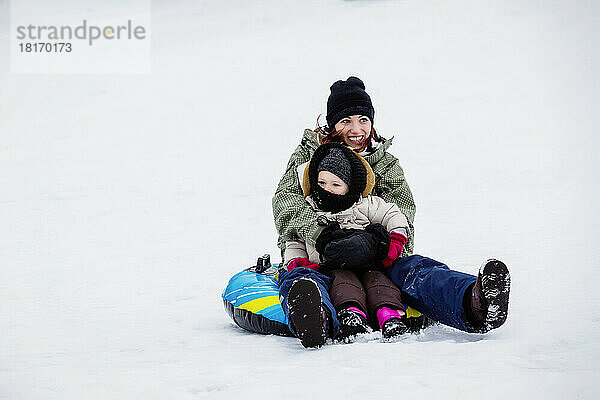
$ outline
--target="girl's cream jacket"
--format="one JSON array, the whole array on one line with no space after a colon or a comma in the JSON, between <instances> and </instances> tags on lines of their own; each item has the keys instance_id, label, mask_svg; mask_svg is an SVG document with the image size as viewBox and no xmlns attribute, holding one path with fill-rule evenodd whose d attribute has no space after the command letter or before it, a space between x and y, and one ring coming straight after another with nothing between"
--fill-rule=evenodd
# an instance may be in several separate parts
<instances>
[{"instance_id":1,"label":"girl's cream jacket","mask_svg":"<svg viewBox=\"0 0 600 400\"><path fill-rule=\"evenodd\" d=\"M341 228L363 229L370 224L379 223L383 225L390 233L393 231L403 234L408 238L410 234L409 225L405 216L400 210L396 204L385 202L381 197L370 195L361 198L351 207L338 213L331 213L320 210L312 198L308 195L305 199L315 211L318 215L323 216L330 221L335 221L339 223ZM293 259L298 257L307 258L313 263L317 263L321 262L319 253L316 251L315 247L300 240L293 240L291 241L286 241L286 246L284 254L284 266ZM298 167L298 172L301 182L306 182L306 177L305 172L308 162Z\"/></svg>"}]
</instances>

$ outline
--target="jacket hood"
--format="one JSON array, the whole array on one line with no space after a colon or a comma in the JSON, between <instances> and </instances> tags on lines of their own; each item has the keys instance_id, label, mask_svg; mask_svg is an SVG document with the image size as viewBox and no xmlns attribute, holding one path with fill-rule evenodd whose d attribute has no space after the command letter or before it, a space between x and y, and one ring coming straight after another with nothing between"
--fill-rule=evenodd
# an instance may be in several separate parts
<instances>
[{"instance_id":1,"label":"jacket hood","mask_svg":"<svg viewBox=\"0 0 600 400\"><path fill-rule=\"evenodd\" d=\"M372 153L368 155L364 156L365 160L371 165L374 165L382 159L386 153L387 149L392 145L393 136L389 139L382 138L381 145Z\"/></svg>"},{"instance_id":2,"label":"jacket hood","mask_svg":"<svg viewBox=\"0 0 600 400\"><path fill-rule=\"evenodd\" d=\"M367 161L363 157L359 155L348 147L341 145L339 145L352 151L352 152L361 162L365 168L366 172L366 184L364 189L361 193L362 197L366 197L370 194L373 189L375 185L375 175L371 167ZM311 163L313 160L312 158L309 162L299 166L299 179L301 175L302 188L304 197L307 197L310 193L311 184L310 183L309 172Z\"/></svg>"}]
</instances>

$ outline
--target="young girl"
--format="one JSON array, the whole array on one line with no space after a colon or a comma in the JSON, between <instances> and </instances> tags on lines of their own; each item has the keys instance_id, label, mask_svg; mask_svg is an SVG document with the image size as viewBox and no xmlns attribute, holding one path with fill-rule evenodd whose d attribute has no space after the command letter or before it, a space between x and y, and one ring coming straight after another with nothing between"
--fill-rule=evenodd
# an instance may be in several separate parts
<instances>
[{"instance_id":1,"label":"young girl","mask_svg":"<svg viewBox=\"0 0 600 400\"><path fill-rule=\"evenodd\" d=\"M323 344L328 334L326 320L331 319L332 336L339 340L370 331L369 320L381 329L384 338L389 339L403 334L407 329L402 319L405 314L399 289L387 278L383 271L399 257L410 233L408 221L396 205L369 194L374 185L375 177L368 163L352 150L342 143L328 143L318 147L309 163L300 166L298 170L306 200L327 226L314 246L299 240L287 240L283 264L286 268L280 275L280 298L291 329L300 339L305 347L315 347Z\"/></svg>"}]
</instances>

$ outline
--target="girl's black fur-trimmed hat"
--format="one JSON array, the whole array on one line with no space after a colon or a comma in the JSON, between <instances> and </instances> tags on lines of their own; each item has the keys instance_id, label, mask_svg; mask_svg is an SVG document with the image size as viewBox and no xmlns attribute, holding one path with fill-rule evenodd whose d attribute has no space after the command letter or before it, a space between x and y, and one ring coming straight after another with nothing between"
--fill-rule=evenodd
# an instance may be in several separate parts
<instances>
[{"instance_id":1,"label":"girl's black fur-trimmed hat","mask_svg":"<svg viewBox=\"0 0 600 400\"><path fill-rule=\"evenodd\" d=\"M306 197L309 193L317 205L321 210L335 213L350 208L362 196L367 196L374 186L374 175L372 170L368 163L360 156L344 144L333 142L320 145L315 151L304 173L303 185L303 190ZM349 185L349 190L347 194L343 195L336 195L325 190L318 185L318 174L323 164L336 167L325 169L337 175L335 170L340 165L344 165L348 163L350 175L347 179L351 182L347 182L342 176L338 176ZM342 161L335 159L343 157ZM343 166L340 170L346 169Z\"/></svg>"},{"instance_id":2,"label":"girl's black fur-trimmed hat","mask_svg":"<svg viewBox=\"0 0 600 400\"><path fill-rule=\"evenodd\" d=\"M343 181L350 186L352 183L352 170L350 162L347 157L343 154L341 149L335 147L330 149L328 153L320 162L317 169L317 173L323 171L331 172Z\"/></svg>"}]
</instances>

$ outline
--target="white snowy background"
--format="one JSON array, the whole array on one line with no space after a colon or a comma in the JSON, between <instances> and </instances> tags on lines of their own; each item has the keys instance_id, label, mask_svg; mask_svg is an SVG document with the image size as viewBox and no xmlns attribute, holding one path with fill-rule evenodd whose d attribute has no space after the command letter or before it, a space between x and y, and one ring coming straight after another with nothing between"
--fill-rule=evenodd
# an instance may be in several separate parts
<instances>
[{"instance_id":1,"label":"white snowy background","mask_svg":"<svg viewBox=\"0 0 600 400\"><path fill-rule=\"evenodd\" d=\"M475 0L335 1L153 1L152 6L152 73L136 75L58 74L11 74L8 53L9 2L0 2L0 399L303 399L308 398L443 399L594 399L600 397L600 220L598 211L600 92L600 3L593 1L479 1ZM439 325L395 343L381 343L376 334L350 345L330 344L319 350L304 350L297 339L250 334L235 326L224 311L220 296L229 278L267 251L279 262L270 201L287 161L306 127L314 127L317 115L325 112L330 83L352 75L363 78L376 108L375 125L384 137L395 137L391 150L400 160L417 202L416 252L447 262L452 268L475 274L481 262L492 255L507 262L513 278L509 318L504 327L485 335L473 335Z\"/></svg>"}]
</instances>

